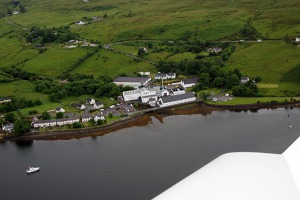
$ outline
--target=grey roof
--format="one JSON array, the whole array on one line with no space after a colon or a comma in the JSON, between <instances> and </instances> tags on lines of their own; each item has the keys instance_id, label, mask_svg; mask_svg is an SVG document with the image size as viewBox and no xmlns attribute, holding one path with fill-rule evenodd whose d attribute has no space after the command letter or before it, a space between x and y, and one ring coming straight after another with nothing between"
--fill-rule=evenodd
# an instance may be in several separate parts
<instances>
[{"instance_id":1,"label":"grey roof","mask_svg":"<svg viewBox=\"0 0 300 200\"><path fill-rule=\"evenodd\" d=\"M95 103L97 106L102 105L104 104L101 102L95 102Z\"/></svg>"},{"instance_id":2,"label":"grey roof","mask_svg":"<svg viewBox=\"0 0 300 200\"><path fill-rule=\"evenodd\" d=\"M187 93L180 95L169 96L165 96L161 97L161 100L164 102L162 103L167 103L175 101L187 99L195 97L194 93L190 92L187 92Z\"/></svg>"},{"instance_id":3,"label":"grey roof","mask_svg":"<svg viewBox=\"0 0 300 200\"><path fill-rule=\"evenodd\" d=\"M0 101L8 100L11 100L11 98L9 97L2 97L1 96Z\"/></svg>"},{"instance_id":4,"label":"grey roof","mask_svg":"<svg viewBox=\"0 0 300 200\"><path fill-rule=\"evenodd\" d=\"M91 97L87 98L87 102L88 100L89 102L94 98L89 98Z\"/></svg>"},{"instance_id":5,"label":"grey roof","mask_svg":"<svg viewBox=\"0 0 300 200\"><path fill-rule=\"evenodd\" d=\"M167 73L168 76L173 76L177 74L174 73Z\"/></svg>"},{"instance_id":6,"label":"grey roof","mask_svg":"<svg viewBox=\"0 0 300 200\"><path fill-rule=\"evenodd\" d=\"M154 76L157 77L164 77L168 74L164 73L158 73Z\"/></svg>"},{"instance_id":7,"label":"grey roof","mask_svg":"<svg viewBox=\"0 0 300 200\"><path fill-rule=\"evenodd\" d=\"M77 108L79 108L84 104L79 103L74 103L71 105Z\"/></svg>"},{"instance_id":8,"label":"grey roof","mask_svg":"<svg viewBox=\"0 0 300 200\"><path fill-rule=\"evenodd\" d=\"M148 81L149 77L119 77L113 80L115 81L112 82L138 82L140 83Z\"/></svg>"},{"instance_id":9,"label":"grey roof","mask_svg":"<svg viewBox=\"0 0 300 200\"><path fill-rule=\"evenodd\" d=\"M241 80L245 80L245 81L250 79L248 78L250 77L241 77Z\"/></svg>"},{"instance_id":10,"label":"grey roof","mask_svg":"<svg viewBox=\"0 0 300 200\"><path fill-rule=\"evenodd\" d=\"M187 79L184 79L182 80L184 84L188 84L197 83L198 82L198 78L191 78Z\"/></svg>"}]
</instances>

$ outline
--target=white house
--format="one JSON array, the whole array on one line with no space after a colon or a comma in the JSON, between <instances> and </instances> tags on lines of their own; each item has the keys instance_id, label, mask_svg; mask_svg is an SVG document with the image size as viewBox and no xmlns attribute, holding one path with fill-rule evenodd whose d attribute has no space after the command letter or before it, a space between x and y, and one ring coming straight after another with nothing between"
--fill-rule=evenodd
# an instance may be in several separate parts
<instances>
[{"instance_id":1,"label":"white house","mask_svg":"<svg viewBox=\"0 0 300 200\"><path fill-rule=\"evenodd\" d=\"M90 105L94 105L95 104L95 100L92 98L87 98L86 103L86 104Z\"/></svg>"},{"instance_id":2,"label":"white house","mask_svg":"<svg viewBox=\"0 0 300 200\"><path fill-rule=\"evenodd\" d=\"M222 48L218 47L213 47L215 48L210 48L207 50L213 53L218 53L222 51Z\"/></svg>"},{"instance_id":3,"label":"white house","mask_svg":"<svg viewBox=\"0 0 300 200\"><path fill-rule=\"evenodd\" d=\"M89 122L93 117L94 116L87 114L89 115L83 115L81 119L82 119L82 122Z\"/></svg>"},{"instance_id":4,"label":"white house","mask_svg":"<svg viewBox=\"0 0 300 200\"><path fill-rule=\"evenodd\" d=\"M181 104L194 101L196 100L196 98L193 92L187 92L187 93L180 95L168 96L164 96L159 98L157 103L159 107L163 107L170 106L174 105Z\"/></svg>"},{"instance_id":5,"label":"white house","mask_svg":"<svg viewBox=\"0 0 300 200\"><path fill-rule=\"evenodd\" d=\"M95 115L94 118L95 121L101 120L104 121L105 119L105 117L101 115Z\"/></svg>"},{"instance_id":6,"label":"white house","mask_svg":"<svg viewBox=\"0 0 300 200\"><path fill-rule=\"evenodd\" d=\"M103 103L101 102L95 102L94 106L93 104L93 109L99 109L104 107Z\"/></svg>"},{"instance_id":7,"label":"white house","mask_svg":"<svg viewBox=\"0 0 300 200\"><path fill-rule=\"evenodd\" d=\"M18 15L20 13L16 10L15 10L11 13L14 15Z\"/></svg>"},{"instance_id":8,"label":"white house","mask_svg":"<svg viewBox=\"0 0 300 200\"><path fill-rule=\"evenodd\" d=\"M136 88L140 87L141 86L148 86L146 85L150 82L151 78L147 76L148 77L119 77L113 80L115 81L113 81L116 85L121 86L119 85L126 86L130 86Z\"/></svg>"},{"instance_id":9,"label":"white house","mask_svg":"<svg viewBox=\"0 0 300 200\"><path fill-rule=\"evenodd\" d=\"M241 77L240 82L242 83L246 83L251 79L248 77Z\"/></svg>"},{"instance_id":10,"label":"white house","mask_svg":"<svg viewBox=\"0 0 300 200\"><path fill-rule=\"evenodd\" d=\"M84 25L86 23L82 21L76 21L78 22L74 22L78 25Z\"/></svg>"},{"instance_id":11,"label":"white house","mask_svg":"<svg viewBox=\"0 0 300 200\"><path fill-rule=\"evenodd\" d=\"M74 103L71 105L80 110L84 110L85 108L86 107L82 104L80 103Z\"/></svg>"},{"instance_id":12,"label":"white house","mask_svg":"<svg viewBox=\"0 0 300 200\"><path fill-rule=\"evenodd\" d=\"M63 114L65 111L62 107L58 107L57 109L56 107L56 113L62 112Z\"/></svg>"},{"instance_id":13,"label":"white house","mask_svg":"<svg viewBox=\"0 0 300 200\"><path fill-rule=\"evenodd\" d=\"M11 123L5 123L7 124L3 124L2 129L4 131L8 133L14 132L13 131L14 125Z\"/></svg>"},{"instance_id":14,"label":"white house","mask_svg":"<svg viewBox=\"0 0 300 200\"><path fill-rule=\"evenodd\" d=\"M69 124L73 124L74 122L78 122L80 121L78 117L73 117L75 118L67 118L51 120L42 120L34 122L32 122L32 126L35 128L41 128L50 127L61 126Z\"/></svg>"},{"instance_id":15,"label":"white house","mask_svg":"<svg viewBox=\"0 0 300 200\"><path fill-rule=\"evenodd\" d=\"M180 80L182 81L180 82L183 87L187 88L195 86L198 81L198 78L191 78L187 79Z\"/></svg>"},{"instance_id":16,"label":"white house","mask_svg":"<svg viewBox=\"0 0 300 200\"><path fill-rule=\"evenodd\" d=\"M158 73L155 75L155 79L159 80L163 79L164 80L168 79L172 79L176 78L176 73Z\"/></svg>"},{"instance_id":17,"label":"white house","mask_svg":"<svg viewBox=\"0 0 300 200\"><path fill-rule=\"evenodd\" d=\"M1 98L0 99L0 104L5 103L11 102L11 98L7 97L3 97Z\"/></svg>"},{"instance_id":18,"label":"white house","mask_svg":"<svg viewBox=\"0 0 300 200\"><path fill-rule=\"evenodd\" d=\"M295 42L300 42L300 37L296 37L295 40Z\"/></svg>"}]
</instances>

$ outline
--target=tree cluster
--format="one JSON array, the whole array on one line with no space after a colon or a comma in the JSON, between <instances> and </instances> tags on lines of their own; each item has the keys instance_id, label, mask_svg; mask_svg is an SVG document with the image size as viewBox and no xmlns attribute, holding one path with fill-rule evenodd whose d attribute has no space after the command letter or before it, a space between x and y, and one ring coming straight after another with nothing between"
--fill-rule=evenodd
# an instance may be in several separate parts
<instances>
[{"instance_id":1,"label":"tree cluster","mask_svg":"<svg viewBox=\"0 0 300 200\"><path fill-rule=\"evenodd\" d=\"M27 42L29 42L31 43L35 41L38 41L42 43L48 43L52 42L63 43L67 41L75 39L79 37L78 34L72 33L69 26L66 26L57 28L55 27L51 29L47 28L41 28L34 26L30 29L30 31L26 37Z\"/></svg>"},{"instance_id":2,"label":"tree cluster","mask_svg":"<svg viewBox=\"0 0 300 200\"><path fill-rule=\"evenodd\" d=\"M90 76L76 74L74 75L70 75L69 82L62 84L53 80L49 78L42 80L37 80L35 83L35 91L40 92L45 94L49 94L49 100L54 102L69 96L79 96L85 94L95 95L97 97L101 97L103 96L116 98L120 95L123 90L123 87L120 87L113 83L111 78L107 76L101 76L96 79Z\"/></svg>"},{"instance_id":3,"label":"tree cluster","mask_svg":"<svg viewBox=\"0 0 300 200\"><path fill-rule=\"evenodd\" d=\"M25 99L26 98L20 98L12 97L12 98L11 102L7 102L7 103L0 104L0 113L4 113L18 110L19 109L40 105L42 104L41 100L38 99L34 101Z\"/></svg>"}]
</instances>

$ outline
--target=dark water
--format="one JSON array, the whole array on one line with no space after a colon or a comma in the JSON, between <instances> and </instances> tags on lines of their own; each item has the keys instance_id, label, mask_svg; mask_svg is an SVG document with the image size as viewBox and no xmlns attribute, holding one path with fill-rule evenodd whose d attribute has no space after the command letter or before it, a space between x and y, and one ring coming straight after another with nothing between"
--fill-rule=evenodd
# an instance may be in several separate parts
<instances>
[{"instance_id":1,"label":"dark water","mask_svg":"<svg viewBox=\"0 0 300 200\"><path fill-rule=\"evenodd\" d=\"M215 112L206 116L201 115L173 116L165 118L162 124L156 118L152 118L152 123L145 127L132 127L99 137L65 141L35 141L30 144L18 144L10 142L0 144L0 199L7 200L27 199L34 200L41 199L45 200L66 199L79 200L83 199L134 200L151 199L160 193L220 155L227 152L242 151L281 153L300 135L300 109L279 109L275 110L261 110L255 113L249 112ZM27 176L25 172L29 165L42 167L41 171ZM293 125L291 129L287 127Z\"/></svg>"}]
</instances>

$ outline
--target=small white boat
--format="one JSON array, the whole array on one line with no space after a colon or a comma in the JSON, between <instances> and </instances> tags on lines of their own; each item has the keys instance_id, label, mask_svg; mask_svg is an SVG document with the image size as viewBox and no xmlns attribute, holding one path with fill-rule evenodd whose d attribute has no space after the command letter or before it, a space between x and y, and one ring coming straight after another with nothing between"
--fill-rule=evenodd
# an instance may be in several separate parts
<instances>
[{"instance_id":1,"label":"small white boat","mask_svg":"<svg viewBox=\"0 0 300 200\"><path fill-rule=\"evenodd\" d=\"M33 173L39 171L40 169L40 167L29 167L28 171L27 169L26 172L28 174Z\"/></svg>"}]
</instances>

